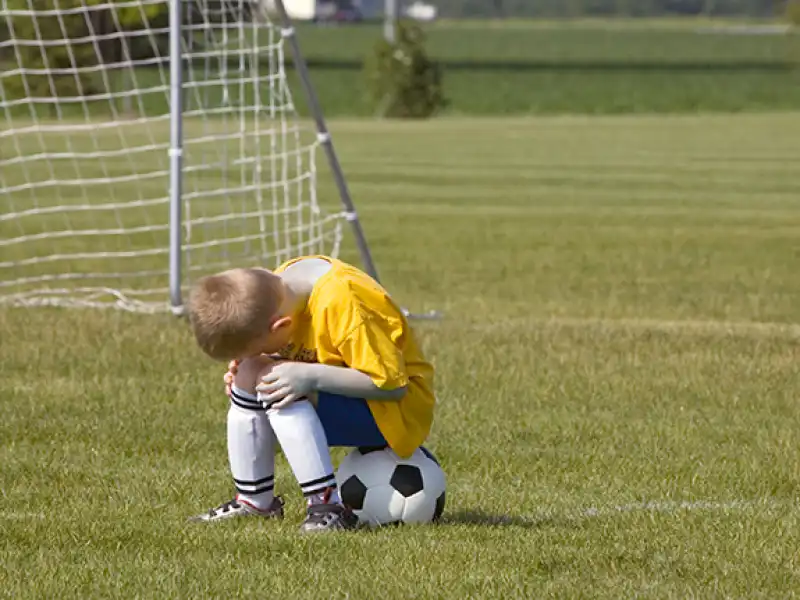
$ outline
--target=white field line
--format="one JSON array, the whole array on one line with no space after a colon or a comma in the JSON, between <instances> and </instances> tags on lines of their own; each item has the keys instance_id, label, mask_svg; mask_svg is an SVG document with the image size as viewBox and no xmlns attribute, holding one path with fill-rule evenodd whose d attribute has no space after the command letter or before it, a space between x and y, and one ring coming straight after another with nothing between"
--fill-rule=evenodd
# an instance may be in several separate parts
<instances>
[{"instance_id":1,"label":"white field line","mask_svg":"<svg viewBox=\"0 0 800 600\"><path fill-rule=\"evenodd\" d=\"M506 333L547 328L575 328L609 330L614 331L625 330L652 331L682 333L734 335L752 337L800 339L800 325L785 323L744 321L704 320L667 320L644 318L634 318L552 317L520 317L497 321L467 324L467 330L487 333L496 332Z\"/></svg>"},{"instance_id":2,"label":"white field line","mask_svg":"<svg viewBox=\"0 0 800 600\"><path fill-rule=\"evenodd\" d=\"M591 507L581 511L581 516L590 517L606 516L621 513L653 512L670 514L684 511L697 512L701 511L716 512L742 511L752 509L772 509L785 508L791 506L787 503L764 499L759 501L738 500L724 501L653 501L632 503L607 507Z\"/></svg>"}]
</instances>

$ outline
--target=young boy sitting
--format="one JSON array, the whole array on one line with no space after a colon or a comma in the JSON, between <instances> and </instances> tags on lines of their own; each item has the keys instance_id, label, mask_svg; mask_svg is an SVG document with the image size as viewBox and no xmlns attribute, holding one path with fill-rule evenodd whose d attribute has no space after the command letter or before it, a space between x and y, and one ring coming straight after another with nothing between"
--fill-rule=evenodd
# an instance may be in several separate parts
<instances>
[{"instance_id":1,"label":"young boy sitting","mask_svg":"<svg viewBox=\"0 0 800 600\"><path fill-rule=\"evenodd\" d=\"M425 359L404 315L376 281L351 265L323 255L292 259L274 271L258 268L234 269L200 279L192 289L188 303L190 324L199 347L213 359L231 362L228 375L230 403L227 422L229 464L237 492L233 499L193 519L211 521L237 516L282 517L283 501L274 494L275 443L279 443L308 503L303 532L357 527L357 517L340 502L329 447L389 447L401 457L408 457L424 442L431 428L435 400L432 387L433 367Z\"/></svg>"}]
</instances>

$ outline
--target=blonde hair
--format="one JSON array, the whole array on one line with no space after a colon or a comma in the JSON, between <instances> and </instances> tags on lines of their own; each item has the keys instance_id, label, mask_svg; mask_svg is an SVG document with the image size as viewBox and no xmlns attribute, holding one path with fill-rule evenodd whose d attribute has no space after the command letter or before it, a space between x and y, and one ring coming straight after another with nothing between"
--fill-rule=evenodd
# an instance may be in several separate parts
<instances>
[{"instance_id":1,"label":"blonde hair","mask_svg":"<svg viewBox=\"0 0 800 600\"><path fill-rule=\"evenodd\" d=\"M256 340L268 331L272 320L278 313L283 298L282 283L278 277L263 269L249 269L239 268L204 277L197 281L190 292L188 303L189 320L196 340L201 349L212 358L222 361L236 359Z\"/></svg>"}]
</instances>

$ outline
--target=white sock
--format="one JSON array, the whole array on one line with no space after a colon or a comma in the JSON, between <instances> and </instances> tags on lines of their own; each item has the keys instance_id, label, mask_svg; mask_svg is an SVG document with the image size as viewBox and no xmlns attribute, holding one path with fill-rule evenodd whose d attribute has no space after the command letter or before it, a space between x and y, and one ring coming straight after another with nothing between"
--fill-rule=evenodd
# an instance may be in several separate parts
<instances>
[{"instance_id":1,"label":"white sock","mask_svg":"<svg viewBox=\"0 0 800 600\"><path fill-rule=\"evenodd\" d=\"M260 510L268 510L273 502L274 494L275 437L265 411L254 395L233 386L227 424L227 437L230 468L239 500Z\"/></svg>"},{"instance_id":2,"label":"white sock","mask_svg":"<svg viewBox=\"0 0 800 600\"><path fill-rule=\"evenodd\" d=\"M309 401L302 400L280 409L271 409L266 412L275 435L298 482L304 495L309 503L340 503L334 471L325 433L316 411Z\"/></svg>"}]
</instances>

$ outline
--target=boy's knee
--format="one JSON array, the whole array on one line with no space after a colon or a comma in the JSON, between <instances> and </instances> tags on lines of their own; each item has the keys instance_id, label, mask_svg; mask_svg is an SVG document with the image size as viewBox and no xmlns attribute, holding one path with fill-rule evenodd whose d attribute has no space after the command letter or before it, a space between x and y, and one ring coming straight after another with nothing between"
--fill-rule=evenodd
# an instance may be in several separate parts
<instances>
[{"instance_id":1,"label":"boy's knee","mask_svg":"<svg viewBox=\"0 0 800 600\"><path fill-rule=\"evenodd\" d=\"M267 373L275 361L267 356L264 355L256 357L248 358L241 362L234 378L233 385L237 388L249 394L256 395L256 386L260 383L260 379Z\"/></svg>"}]
</instances>

